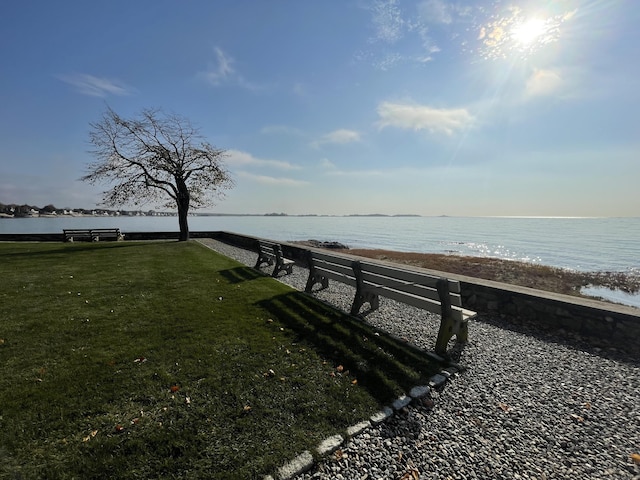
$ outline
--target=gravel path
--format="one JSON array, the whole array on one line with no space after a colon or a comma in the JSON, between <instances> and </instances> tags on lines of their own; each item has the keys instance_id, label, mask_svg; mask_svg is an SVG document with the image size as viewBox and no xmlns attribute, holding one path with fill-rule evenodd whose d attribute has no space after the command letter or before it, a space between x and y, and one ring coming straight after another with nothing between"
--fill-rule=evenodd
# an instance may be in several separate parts
<instances>
[{"instance_id":1,"label":"gravel path","mask_svg":"<svg viewBox=\"0 0 640 480\"><path fill-rule=\"evenodd\" d=\"M385 479L409 480L422 479L640 479L640 466L631 459L631 454L640 454L640 361L613 350L604 351L524 327L518 327L493 317L473 321L469 326L470 343L461 351L459 361L468 370L454 378L441 392L432 392L435 408L413 405L386 421L349 440L338 453L298 476L296 480ZM439 319L419 310L382 299L380 309L366 317L366 321L408 340L422 348L433 349ZM330 288L314 295L348 311L354 292L347 287L332 281ZM258 254L207 239L201 243L252 267ZM278 279L298 289L304 289L308 270L294 266L294 273Z\"/></svg>"}]
</instances>

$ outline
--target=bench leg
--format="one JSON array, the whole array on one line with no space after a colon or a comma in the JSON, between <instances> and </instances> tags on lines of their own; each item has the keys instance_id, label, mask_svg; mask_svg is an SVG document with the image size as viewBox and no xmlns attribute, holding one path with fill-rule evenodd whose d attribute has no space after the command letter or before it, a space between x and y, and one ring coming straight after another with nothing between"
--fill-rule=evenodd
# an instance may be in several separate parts
<instances>
[{"instance_id":1,"label":"bench leg","mask_svg":"<svg viewBox=\"0 0 640 480\"><path fill-rule=\"evenodd\" d=\"M259 269L260 268L262 264L266 264L269 266L273 265L273 260L270 258L266 256L261 256L261 254L258 258L256 263L254 267L255 269Z\"/></svg>"},{"instance_id":2,"label":"bench leg","mask_svg":"<svg viewBox=\"0 0 640 480\"><path fill-rule=\"evenodd\" d=\"M351 311L351 315L358 315L364 303L369 303L372 312L373 311L379 308L379 296L370 292L365 292L364 294L356 293L353 303Z\"/></svg>"},{"instance_id":3,"label":"bench leg","mask_svg":"<svg viewBox=\"0 0 640 480\"><path fill-rule=\"evenodd\" d=\"M446 319L443 319L437 337L435 351L438 354L445 354L449 342L454 335L456 336L456 342L461 343L468 343L468 325L466 321L460 322L454 320L450 318Z\"/></svg>"},{"instance_id":4,"label":"bench leg","mask_svg":"<svg viewBox=\"0 0 640 480\"><path fill-rule=\"evenodd\" d=\"M453 319L449 318L445 319L443 318L441 322L440 328L438 332L435 349L436 353L441 355L446 353L448 342L452 338L453 334L454 323Z\"/></svg>"},{"instance_id":5,"label":"bench leg","mask_svg":"<svg viewBox=\"0 0 640 480\"><path fill-rule=\"evenodd\" d=\"M321 289L325 289L328 288L329 282L327 278L323 276L310 273L305 287L305 293L311 293L314 285L317 283L321 283Z\"/></svg>"}]
</instances>

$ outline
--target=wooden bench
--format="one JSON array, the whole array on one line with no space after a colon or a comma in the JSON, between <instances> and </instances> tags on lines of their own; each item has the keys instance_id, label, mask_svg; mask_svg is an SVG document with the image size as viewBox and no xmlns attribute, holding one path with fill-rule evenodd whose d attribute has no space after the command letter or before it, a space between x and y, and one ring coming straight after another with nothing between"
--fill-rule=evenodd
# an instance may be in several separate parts
<instances>
[{"instance_id":1,"label":"wooden bench","mask_svg":"<svg viewBox=\"0 0 640 480\"><path fill-rule=\"evenodd\" d=\"M279 244L263 240L258 240L258 258L254 268L259 269L264 264L273 265L274 269L271 276L276 278L280 271L285 271L287 275L292 273L292 269L295 262L292 260L285 258L282 252L281 245Z\"/></svg>"},{"instance_id":2,"label":"wooden bench","mask_svg":"<svg viewBox=\"0 0 640 480\"><path fill-rule=\"evenodd\" d=\"M379 297L382 296L441 315L441 322L436 342L435 351L439 354L444 354L450 339L455 335L458 342L468 342L468 320L477 314L462 307L459 282L421 272L383 264L356 260L350 258L313 251L308 251L309 275L305 291L310 294L315 284L320 283L322 288L327 288L329 278L355 287L356 291L351 310L351 315L358 315L363 305L369 303L372 312L379 307Z\"/></svg>"},{"instance_id":3,"label":"wooden bench","mask_svg":"<svg viewBox=\"0 0 640 480\"><path fill-rule=\"evenodd\" d=\"M102 229L63 229L64 239L66 242L81 241L98 241L102 239L120 240L124 240L124 235L121 233L119 228L106 228Z\"/></svg>"}]
</instances>

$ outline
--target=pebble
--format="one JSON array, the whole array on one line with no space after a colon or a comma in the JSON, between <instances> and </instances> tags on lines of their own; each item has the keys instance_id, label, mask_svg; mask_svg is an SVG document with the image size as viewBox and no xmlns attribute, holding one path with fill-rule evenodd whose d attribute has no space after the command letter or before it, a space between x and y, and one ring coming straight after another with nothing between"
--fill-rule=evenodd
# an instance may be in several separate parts
<instances>
[{"instance_id":1,"label":"pebble","mask_svg":"<svg viewBox=\"0 0 640 480\"><path fill-rule=\"evenodd\" d=\"M441 389L429 392L436 405L429 409L420 402L415 402L387 420L370 426L364 434L348 439L341 448L348 460L328 460L317 463L308 471L295 476L295 480L366 479L398 479L415 469L421 479L569 479L595 479L640 480L640 466L631 460L631 454L640 452L640 359L627 356L620 351L594 349L575 338L556 337L525 324L513 325L496 316L481 316L469 324L469 343L462 349L453 353L454 360L467 369L451 377ZM433 350L439 321L438 316L382 298L380 309L365 317L367 322L426 350ZM350 309L354 289L331 281L330 288L314 293L316 297L346 311ZM202 243L249 266L254 265L258 254L209 239ZM304 289L308 273L306 269L296 265L293 274L277 278L299 290Z\"/></svg>"}]
</instances>

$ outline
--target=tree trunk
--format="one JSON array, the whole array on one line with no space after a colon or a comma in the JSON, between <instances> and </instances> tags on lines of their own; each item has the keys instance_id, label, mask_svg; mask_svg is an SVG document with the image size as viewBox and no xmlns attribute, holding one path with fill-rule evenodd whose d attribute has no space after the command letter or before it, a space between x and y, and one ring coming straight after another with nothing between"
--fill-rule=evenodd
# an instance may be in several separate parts
<instances>
[{"instance_id":1,"label":"tree trunk","mask_svg":"<svg viewBox=\"0 0 640 480\"><path fill-rule=\"evenodd\" d=\"M190 201L190 196L185 182L181 179L176 179L178 192L177 201L179 224L180 232L179 237L179 241L189 241L188 213Z\"/></svg>"}]
</instances>

